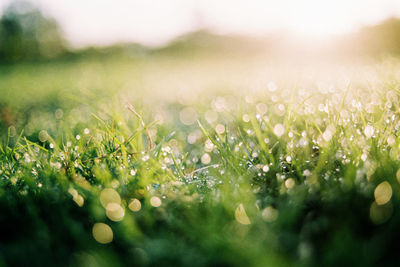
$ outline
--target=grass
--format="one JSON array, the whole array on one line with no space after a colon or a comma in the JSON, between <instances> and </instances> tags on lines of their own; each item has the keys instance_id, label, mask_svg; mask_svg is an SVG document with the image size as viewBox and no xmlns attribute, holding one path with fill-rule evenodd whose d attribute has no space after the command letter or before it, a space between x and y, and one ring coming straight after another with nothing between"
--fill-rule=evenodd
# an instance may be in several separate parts
<instances>
[{"instance_id":1,"label":"grass","mask_svg":"<svg viewBox=\"0 0 400 267\"><path fill-rule=\"evenodd\" d=\"M231 60L215 57L178 56L158 55L132 59L111 57L83 59L76 61L2 66L0 82L1 143L0 150L0 265L82 265L86 266L135 265L203 266L207 265L240 266L310 266L395 264L400 221L399 109L400 105L397 59L364 66L310 68L315 74L310 76L307 70L300 74L283 66L272 66L261 59Z\"/></svg>"}]
</instances>

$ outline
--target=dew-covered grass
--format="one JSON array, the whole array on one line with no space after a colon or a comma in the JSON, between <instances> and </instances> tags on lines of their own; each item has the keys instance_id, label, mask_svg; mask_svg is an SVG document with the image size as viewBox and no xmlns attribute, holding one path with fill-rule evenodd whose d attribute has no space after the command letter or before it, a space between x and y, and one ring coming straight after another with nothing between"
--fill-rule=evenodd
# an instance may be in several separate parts
<instances>
[{"instance_id":1,"label":"dew-covered grass","mask_svg":"<svg viewBox=\"0 0 400 267\"><path fill-rule=\"evenodd\" d=\"M284 266L371 265L396 263L398 239L400 235L400 140L398 136L400 125L399 64L397 60L358 66L308 66L303 69L278 66L258 60L227 61L222 59L180 58L155 55L136 59L88 59L69 62L1 66L0 87L1 140L0 156L0 265L157 266Z\"/></svg>"}]
</instances>

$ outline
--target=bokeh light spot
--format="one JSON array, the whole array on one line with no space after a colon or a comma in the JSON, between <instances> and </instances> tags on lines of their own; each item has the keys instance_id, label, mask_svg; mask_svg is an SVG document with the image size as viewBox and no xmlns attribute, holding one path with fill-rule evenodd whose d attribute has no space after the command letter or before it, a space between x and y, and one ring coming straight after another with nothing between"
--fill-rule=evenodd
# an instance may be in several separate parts
<instances>
[{"instance_id":1,"label":"bokeh light spot","mask_svg":"<svg viewBox=\"0 0 400 267\"><path fill-rule=\"evenodd\" d=\"M109 203L115 203L119 205L121 204L121 199L119 194L118 193L118 192L111 188L107 188L103 190L102 190L100 194L100 201L103 207L106 208Z\"/></svg>"},{"instance_id":2,"label":"bokeh light spot","mask_svg":"<svg viewBox=\"0 0 400 267\"><path fill-rule=\"evenodd\" d=\"M211 158L209 154L208 153L204 153L206 154L203 154L201 158L201 162L204 164L209 164L211 162Z\"/></svg>"},{"instance_id":3,"label":"bokeh light spot","mask_svg":"<svg viewBox=\"0 0 400 267\"><path fill-rule=\"evenodd\" d=\"M284 126L281 124L276 124L274 127L273 131L276 136L280 137L284 134L285 130Z\"/></svg>"},{"instance_id":4,"label":"bokeh light spot","mask_svg":"<svg viewBox=\"0 0 400 267\"><path fill-rule=\"evenodd\" d=\"M106 209L106 214L109 219L116 222L122 220L125 214L124 210L122 206L116 203L108 203Z\"/></svg>"},{"instance_id":5,"label":"bokeh light spot","mask_svg":"<svg viewBox=\"0 0 400 267\"><path fill-rule=\"evenodd\" d=\"M383 205L390 201L390 200L392 196L392 188L390 184L386 181L385 181L381 183L375 188L374 193L375 200L378 205Z\"/></svg>"},{"instance_id":6,"label":"bokeh light spot","mask_svg":"<svg viewBox=\"0 0 400 267\"><path fill-rule=\"evenodd\" d=\"M160 207L162 203L161 199L159 197L155 196L153 196L152 198L151 196L150 202L151 206L156 207Z\"/></svg>"},{"instance_id":7,"label":"bokeh light spot","mask_svg":"<svg viewBox=\"0 0 400 267\"><path fill-rule=\"evenodd\" d=\"M129 209L134 212L137 212L141 210L141 203L138 199L134 198L135 199L132 199L128 206Z\"/></svg>"},{"instance_id":8,"label":"bokeh light spot","mask_svg":"<svg viewBox=\"0 0 400 267\"><path fill-rule=\"evenodd\" d=\"M236 221L240 223L240 224L247 225L251 224L250 220L247 215L244 207L243 204L239 204L235 211L235 217Z\"/></svg>"},{"instance_id":9,"label":"bokeh light spot","mask_svg":"<svg viewBox=\"0 0 400 267\"><path fill-rule=\"evenodd\" d=\"M181 110L179 114L180 120L184 125L191 125L195 123L197 119L198 116L196 111L192 108L185 108Z\"/></svg>"},{"instance_id":10,"label":"bokeh light spot","mask_svg":"<svg viewBox=\"0 0 400 267\"><path fill-rule=\"evenodd\" d=\"M269 206L263 209L261 214L264 221L268 222L272 222L276 220L278 216L278 211L274 208L271 206Z\"/></svg>"},{"instance_id":11,"label":"bokeh light spot","mask_svg":"<svg viewBox=\"0 0 400 267\"><path fill-rule=\"evenodd\" d=\"M289 178L285 181L285 185L287 189L290 189L294 187L295 183L294 179L293 178Z\"/></svg>"},{"instance_id":12,"label":"bokeh light spot","mask_svg":"<svg viewBox=\"0 0 400 267\"><path fill-rule=\"evenodd\" d=\"M375 224L380 224L384 223L390 219L393 212L393 207L390 201L389 203L388 203L384 205L378 205L375 201L371 204L370 211L370 217L371 221Z\"/></svg>"},{"instance_id":13,"label":"bokeh light spot","mask_svg":"<svg viewBox=\"0 0 400 267\"><path fill-rule=\"evenodd\" d=\"M102 223L97 223L95 224L94 225L92 231L93 236L96 241L102 244L106 244L112 242L113 238L113 232L110 226L106 224Z\"/></svg>"}]
</instances>

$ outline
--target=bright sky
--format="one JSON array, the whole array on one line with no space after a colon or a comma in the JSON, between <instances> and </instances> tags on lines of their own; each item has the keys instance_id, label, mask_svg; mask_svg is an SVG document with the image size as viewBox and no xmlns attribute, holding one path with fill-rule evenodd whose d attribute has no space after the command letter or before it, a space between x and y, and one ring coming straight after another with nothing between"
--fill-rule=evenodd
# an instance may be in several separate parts
<instances>
[{"instance_id":1,"label":"bright sky","mask_svg":"<svg viewBox=\"0 0 400 267\"><path fill-rule=\"evenodd\" d=\"M185 32L204 26L218 32L227 33L259 34L263 35L271 31L285 29L300 35L316 37L324 37L352 31L356 29L361 25L376 23L390 16L400 16L400 0L30 0L41 8L43 12L57 19L71 43L77 46L96 44L104 45L121 41L135 41L150 45L161 44ZM0 0L0 9L4 8L11 0Z\"/></svg>"}]
</instances>

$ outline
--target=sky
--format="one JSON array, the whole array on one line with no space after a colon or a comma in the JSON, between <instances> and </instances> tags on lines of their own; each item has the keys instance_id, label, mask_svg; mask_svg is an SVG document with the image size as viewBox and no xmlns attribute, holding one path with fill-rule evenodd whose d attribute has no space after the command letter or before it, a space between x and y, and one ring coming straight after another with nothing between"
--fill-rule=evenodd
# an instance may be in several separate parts
<instances>
[{"instance_id":1,"label":"sky","mask_svg":"<svg viewBox=\"0 0 400 267\"><path fill-rule=\"evenodd\" d=\"M42 10L45 15L55 18L61 26L66 37L73 46L80 47L90 45L106 45L118 42L128 42L133 41L148 45L161 45L182 34L200 28L207 28L218 33L233 33L257 35L263 36L272 31L286 30L300 36L315 38L325 38L330 36L354 31L361 26L374 24L392 16L400 16L400 0L30 0ZM0 11L4 7L13 0L0 0Z\"/></svg>"}]
</instances>

